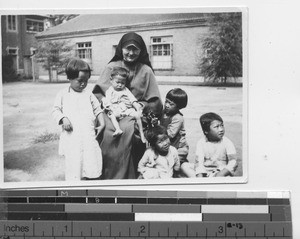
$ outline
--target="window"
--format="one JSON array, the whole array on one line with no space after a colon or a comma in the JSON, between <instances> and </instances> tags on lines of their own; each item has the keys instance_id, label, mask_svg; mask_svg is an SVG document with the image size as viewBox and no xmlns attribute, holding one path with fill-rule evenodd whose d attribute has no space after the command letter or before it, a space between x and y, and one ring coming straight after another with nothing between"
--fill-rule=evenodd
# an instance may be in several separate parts
<instances>
[{"instance_id":1,"label":"window","mask_svg":"<svg viewBox=\"0 0 300 239\"><path fill-rule=\"evenodd\" d=\"M92 46L91 42L85 42L81 43L77 43L77 47L76 52L77 57L81 58L82 59L92 59Z\"/></svg>"},{"instance_id":2,"label":"window","mask_svg":"<svg viewBox=\"0 0 300 239\"><path fill-rule=\"evenodd\" d=\"M172 36L167 36L165 37L152 37L151 40L151 44L150 49L151 55L152 65L154 69L172 69L172 62L173 58L172 55L172 51L173 43L172 45L173 40Z\"/></svg>"},{"instance_id":3,"label":"window","mask_svg":"<svg viewBox=\"0 0 300 239\"><path fill-rule=\"evenodd\" d=\"M7 47L6 50L8 56L9 54L12 58L13 63L12 64L13 69L17 71L18 72L19 70L19 66L18 61L19 63L19 58L18 54L19 48L17 47Z\"/></svg>"},{"instance_id":4,"label":"window","mask_svg":"<svg viewBox=\"0 0 300 239\"><path fill-rule=\"evenodd\" d=\"M153 45L153 56L170 56L171 54L170 48L170 44L163 44L161 45Z\"/></svg>"},{"instance_id":5,"label":"window","mask_svg":"<svg viewBox=\"0 0 300 239\"><path fill-rule=\"evenodd\" d=\"M15 15L8 15L7 18L7 29L8 31L12 31L16 32L17 30L17 16Z\"/></svg>"},{"instance_id":6,"label":"window","mask_svg":"<svg viewBox=\"0 0 300 239\"><path fill-rule=\"evenodd\" d=\"M18 55L18 48L12 47L7 47L6 50L8 55Z\"/></svg>"},{"instance_id":7,"label":"window","mask_svg":"<svg viewBox=\"0 0 300 239\"><path fill-rule=\"evenodd\" d=\"M44 23L43 21L31 20L32 19L28 20L27 18L26 23L26 31L29 32L40 32L44 31Z\"/></svg>"}]
</instances>

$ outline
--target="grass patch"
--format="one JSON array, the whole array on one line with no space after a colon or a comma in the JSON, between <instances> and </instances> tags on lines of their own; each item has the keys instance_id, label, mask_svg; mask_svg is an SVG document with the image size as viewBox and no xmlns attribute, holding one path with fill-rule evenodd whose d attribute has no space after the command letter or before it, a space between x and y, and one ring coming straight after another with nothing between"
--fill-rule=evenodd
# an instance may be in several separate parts
<instances>
[{"instance_id":1,"label":"grass patch","mask_svg":"<svg viewBox=\"0 0 300 239\"><path fill-rule=\"evenodd\" d=\"M55 133L50 133L47 131L44 132L40 135L37 136L32 140L34 144L43 143L45 143L55 141L59 139L59 134Z\"/></svg>"},{"instance_id":2,"label":"grass patch","mask_svg":"<svg viewBox=\"0 0 300 239\"><path fill-rule=\"evenodd\" d=\"M58 141L54 141L43 144L43 143L31 145L30 147L23 149L13 150L4 152L4 182L26 182L33 181L37 182L42 181L64 181L64 159L58 156Z\"/></svg>"}]
</instances>

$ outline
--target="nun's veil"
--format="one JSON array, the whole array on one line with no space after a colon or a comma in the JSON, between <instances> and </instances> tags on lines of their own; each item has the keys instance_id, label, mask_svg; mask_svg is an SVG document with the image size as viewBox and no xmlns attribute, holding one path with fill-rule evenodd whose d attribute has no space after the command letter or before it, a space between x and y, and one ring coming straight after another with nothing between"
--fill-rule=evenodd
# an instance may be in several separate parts
<instances>
[{"instance_id":1,"label":"nun's veil","mask_svg":"<svg viewBox=\"0 0 300 239\"><path fill-rule=\"evenodd\" d=\"M144 41L142 37L136 33L134 32L129 32L122 36L116 49L114 57L109 61L111 62L118 61L123 59L122 49L125 44L129 41L133 41L139 46L141 51L139 56L137 60L137 62L139 62L147 65L153 70L149 59L149 55Z\"/></svg>"}]
</instances>

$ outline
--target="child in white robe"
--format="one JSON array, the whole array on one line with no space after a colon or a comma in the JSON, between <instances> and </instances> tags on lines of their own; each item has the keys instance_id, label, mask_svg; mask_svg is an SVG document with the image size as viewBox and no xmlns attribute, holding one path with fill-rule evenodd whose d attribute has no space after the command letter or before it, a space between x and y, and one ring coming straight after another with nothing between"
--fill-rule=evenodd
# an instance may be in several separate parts
<instances>
[{"instance_id":1,"label":"child in white robe","mask_svg":"<svg viewBox=\"0 0 300 239\"><path fill-rule=\"evenodd\" d=\"M103 112L99 102L91 91L85 89L88 81L91 75L91 71L89 65L85 62L79 59L73 59L67 64L66 71L66 75L70 82L69 86L58 93L54 103L52 114L56 122L63 127L60 137L59 150L59 154L65 156L65 167L66 165L65 178L66 181L78 181L84 179L99 179L102 173L102 152L96 139L100 134L104 128L104 124Z\"/></svg>"}]
</instances>

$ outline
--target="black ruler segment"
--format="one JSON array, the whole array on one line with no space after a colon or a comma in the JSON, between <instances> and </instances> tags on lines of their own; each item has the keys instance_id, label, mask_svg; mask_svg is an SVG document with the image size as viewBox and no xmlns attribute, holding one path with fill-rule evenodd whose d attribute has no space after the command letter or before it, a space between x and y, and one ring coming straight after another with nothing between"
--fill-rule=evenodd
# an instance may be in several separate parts
<instances>
[{"instance_id":1,"label":"black ruler segment","mask_svg":"<svg viewBox=\"0 0 300 239\"><path fill-rule=\"evenodd\" d=\"M179 203L177 204L200 204L205 205L203 204L208 204L208 200L203 198L179 198L177 202Z\"/></svg>"},{"instance_id":2,"label":"black ruler segment","mask_svg":"<svg viewBox=\"0 0 300 239\"><path fill-rule=\"evenodd\" d=\"M58 203L86 203L86 198L84 197L57 197L55 202Z\"/></svg>"},{"instance_id":3,"label":"black ruler segment","mask_svg":"<svg viewBox=\"0 0 300 239\"><path fill-rule=\"evenodd\" d=\"M87 200L88 203L115 203L116 201L116 199L112 197L96 197L92 198L88 197Z\"/></svg>"},{"instance_id":4,"label":"black ruler segment","mask_svg":"<svg viewBox=\"0 0 300 239\"><path fill-rule=\"evenodd\" d=\"M178 199L176 198L148 198L148 204L177 204Z\"/></svg>"},{"instance_id":5,"label":"black ruler segment","mask_svg":"<svg viewBox=\"0 0 300 239\"><path fill-rule=\"evenodd\" d=\"M117 198L117 199L116 203L125 204L123 203L138 204L144 204L148 203L147 198L143 198L129 197L121 197Z\"/></svg>"},{"instance_id":6,"label":"black ruler segment","mask_svg":"<svg viewBox=\"0 0 300 239\"><path fill-rule=\"evenodd\" d=\"M268 203L268 199L266 198L237 198L236 200L236 204L241 205L241 204L244 205L267 205Z\"/></svg>"},{"instance_id":7,"label":"black ruler segment","mask_svg":"<svg viewBox=\"0 0 300 239\"><path fill-rule=\"evenodd\" d=\"M18 239L25 238L63 239L70 238L84 239L93 238L124 238L144 239L167 238L182 239L186 238L233 239L245 238L249 239L292 238L292 216L289 192L240 192L228 191L220 192L210 191L206 192L184 191L136 190L68 190L0 190L0 238Z\"/></svg>"},{"instance_id":8,"label":"black ruler segment","mask_svg":"<svg viewBox=\"0 0 300 239\"><path fill-rule=\"evenodd\" d=\"M35 197L29 197L28 199L29 203L56 203L56 197L50 196L51 197L40 196L42 197L37 197L33 196Z\"/></svg>"},{"instance_id":9,"label":"black ruler segment","mask_svg":"<svg viewBox=\"0 0 300 239\"><path fill-rule=\"evenodd\" d=\"M3 205L7 205L7 210L10 212L18 211L23 212L21 211L27 212L25 211L33 212L37 211L38 212L45 212L43 211L50 212L52 211L57 212L63 212L65 211L65 207L64 204L40 204L34 203L36 204L23 203L19 203L17 204L5 204Z\"/></svg>"}]
</instances>

